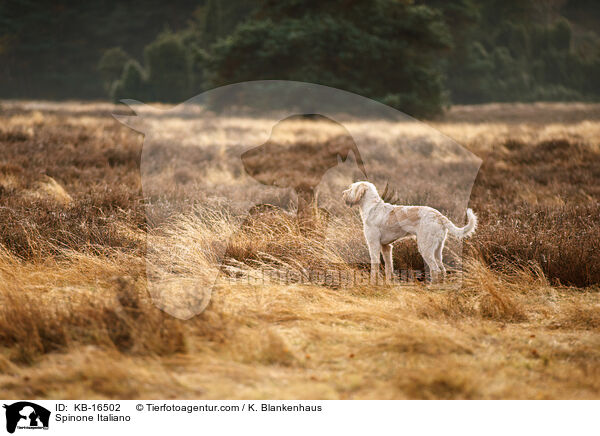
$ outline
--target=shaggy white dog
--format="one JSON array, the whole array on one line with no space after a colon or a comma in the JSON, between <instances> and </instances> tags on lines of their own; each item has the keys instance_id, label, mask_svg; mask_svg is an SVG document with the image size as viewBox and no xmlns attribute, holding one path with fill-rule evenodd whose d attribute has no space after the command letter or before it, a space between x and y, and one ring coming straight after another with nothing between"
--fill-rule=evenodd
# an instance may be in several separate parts
<instances>
[{"instance_id":1,"label":"shaggy white dog","mask_svg":"<svg viewBox=\"0 0 600 436\"><path fill-rule=\"evenodd\" d=\"M477 218L471 209L467 209L468 222L464 227L458 228L446 217L437 210L426 206L410 206L394 205L384 202L378 193L375 186L371 182L362 181L351 184L348 189L343 192L343 198L348 206L359 205L364 233L369 250L371 263L371 284L376 282L379 265L379 254L382 253L385 264L385 274L386 282L390 281L393 270L392 255L393 242L406 237L416 236L419 251L429 268L432 282L437 281L441 272L442 278L447 273L442 261L442 253L448 232L460 239L468 237L475 231L477 224Z\"/></svg>"}]
</instances>

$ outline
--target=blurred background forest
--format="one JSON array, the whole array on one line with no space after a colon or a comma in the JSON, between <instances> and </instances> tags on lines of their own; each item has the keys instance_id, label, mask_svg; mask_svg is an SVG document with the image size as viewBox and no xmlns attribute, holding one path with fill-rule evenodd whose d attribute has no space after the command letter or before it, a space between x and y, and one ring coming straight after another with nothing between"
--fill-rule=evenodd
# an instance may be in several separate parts
<instances>
[{"instance_id":1,"label":"blurred background forest","mask_svg":"<svg viewBox=\"0 0 600 436\"><path fill-rule=\"evenodd\" d=\"M600 37L597 31L600 20L600 3L596 0L288 0L154 0L140 1L4 0L0 4L0 98L55 99L109 99L134 98L146 101L180 102L213 87L241 81L263 79L289 79L334 86L382 101L414 116L434 116L450 104L526 101L599 101L600 95Z\"/></svg>"}]
</instances>

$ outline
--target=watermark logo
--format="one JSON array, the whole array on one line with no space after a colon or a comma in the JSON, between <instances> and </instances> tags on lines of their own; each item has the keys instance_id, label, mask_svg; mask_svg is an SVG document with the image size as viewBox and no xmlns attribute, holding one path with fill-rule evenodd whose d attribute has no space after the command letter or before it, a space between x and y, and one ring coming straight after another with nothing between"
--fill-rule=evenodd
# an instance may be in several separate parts
<instances>
[{"instance_id":1,"label":"watermark logo","mask_svg":"<svg viewBox=\"0 0 600 436\"><path fill-rule=\"evenodd\" d=\"M289 283L313 283L315 271L322 271L326 281L342 286L362 281L366 265L373 265L374 257L367 246L358 209L346 205L341 194L354 181L370 181L389 204L432 206L458 226L465 225L469 194L482 161L463 147L427 124L371 99L337 89L308 83L285 81L256 81L236 84L210 90L174 107L154 107L130 100L124 101L135 113L114 115L119 121L144 134L140 170L148 226L146 268L149 293L157 306L176 317L186 319L203 311L209 303L213 290L237 280L248 282L255 278L290 277ZM419 281L429 273L416 247L400 241L394 248L394 278L396 282ZM462 241L449 237L443 249L443 260L452 279L451 286L459 285L462 266Z\"/></svg>"},{"instance_id":2,"label":"watermark logo","mask_svg":"<svg viewBox=\"0 0 600 436\"><path fill-rule=\"evenodd\" d=\"M23 430L36 430L41 429L48 430L50 417L51 412L45 408L32 402L21 401L8 405L4 405L6 418L6 429L10 434L14 433L16 429Z\"/></svg>"}]
</instances>

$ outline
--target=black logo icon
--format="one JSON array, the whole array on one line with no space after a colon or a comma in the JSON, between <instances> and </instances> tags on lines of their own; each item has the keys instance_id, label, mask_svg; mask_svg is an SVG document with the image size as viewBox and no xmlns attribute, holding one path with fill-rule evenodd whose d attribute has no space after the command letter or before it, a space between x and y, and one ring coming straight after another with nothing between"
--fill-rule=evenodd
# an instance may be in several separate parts
<instances>
[{"instance_id":1,"label":"black logo icon","mask_svg":"<svg viewBox=\"0 0 600 436\"><path fill-rule=\"evenodd\" d=\"M43 407L31 402L22 401L7 405L2 406L6 409L6 428L9 433L14 433L16 428L23 429L48 429L50 416L51 412Z\"/></svg>"}]
</instances>

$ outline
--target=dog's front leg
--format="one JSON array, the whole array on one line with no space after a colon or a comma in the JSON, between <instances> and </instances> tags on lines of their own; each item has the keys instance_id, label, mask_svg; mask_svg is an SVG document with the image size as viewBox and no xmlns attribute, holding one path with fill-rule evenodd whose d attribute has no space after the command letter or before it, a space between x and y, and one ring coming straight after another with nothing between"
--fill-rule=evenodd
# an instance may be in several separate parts
<instances>
[{"instance_id":1,"label":"dog's front leg","mask_svg":"<svg viewBox=\"0 0 600 436\"><path fill-rule=\"evenodd\" d=\"M377 284L377 281L379 270L381 248L380 237L379 231L375 229L365 229L365 233L366 241L368 246L370 257L371 268L370 275L370 284Z\"/></svg>"}]
</instances>

